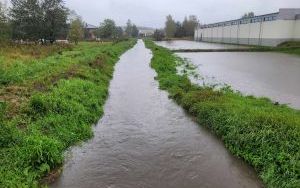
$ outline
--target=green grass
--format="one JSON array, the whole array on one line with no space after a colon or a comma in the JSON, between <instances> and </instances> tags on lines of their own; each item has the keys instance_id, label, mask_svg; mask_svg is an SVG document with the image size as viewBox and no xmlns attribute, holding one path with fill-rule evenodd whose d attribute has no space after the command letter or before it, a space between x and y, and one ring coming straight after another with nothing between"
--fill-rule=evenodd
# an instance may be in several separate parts
<instances>
[{"instance_id":1,"label":"green grass","mask_svg":"<svg viewBox=\"0 0 300 188\"><path fill-rule=\"evenodd\" d=\"M251 51L256 52L256 51L259 52L269 51L274 52L279 52L291 54L300 56L300 42L298 41L288 41L280 44L276 47L272 47L254 46L251 50Z\"/></svg>"},{"instance_id":2,"label":"green grass","mask_svg":"<svg viewBox=\"0 0 300 188\"><path fill-rule=\"evenodd\" d=\"M269 99L263 98L257 98L250 96L244 96L227 88L216 90L210 87L203 87L192 84L187 75L181 75L177 74L176 66L184 61L176 56L169 50L156 45L150 40L145 41L147 47L152 50L153 56L151 64L152 68L156 70L160 88L168 91L170 96L187 111L194 116L199 124L208 128L218 136L224 143L227 148L235 155L243 159L254 168L267 187L293 188L300 187L300 111L292 109L286 106L273 104Z\"/></svg>"},{"instance_id":3,"label":"green grass","mask_svg":"<svg viewBox=\"0 0 300 188\"><path fill-rule=\"evenodd\" d=\"M93 135L91 126L98 121L103 113L103 108L108 92L109 83L112 77L115 63L118 61L120 55L130 48L135 44L136 40L129 40L116 43L108 43L104 44L92 43L82 43L78 46L58 53L52 53L47 56L38 59L34 58L17 58L9 63L0 61L0 136L0 187L35 187L39 186L39 180L49 173L53 169L60 166L63 162L63 152L70 146L90 138Z\"/></svg>"}]
</instances>

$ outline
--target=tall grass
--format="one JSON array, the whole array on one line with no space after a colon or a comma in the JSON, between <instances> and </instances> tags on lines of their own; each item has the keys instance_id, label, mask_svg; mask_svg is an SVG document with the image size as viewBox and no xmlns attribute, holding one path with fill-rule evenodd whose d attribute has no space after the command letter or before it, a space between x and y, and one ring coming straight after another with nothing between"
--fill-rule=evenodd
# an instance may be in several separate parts
<instances>
[{"instance_id":1,"label":"tall grass","mask_svg":"<svg viewBox=\"0 0 300 188\"><path fill-rule=\"evenodd\" d=\"M14 62L14 66L9 66L1 70L5 73L0 75L0 110L1 114L0 119L0 187L39 187L39 180L53 169L61 165L63 161L63 153L66 148L79 142L90 138L93 134L91 128L92 124L96 123L103 113L103 106L108 94L109 81L111 80L115 63L118 61L119 56L134 45L136 41L132 40L111 44L83 43L71 51L67 50L59 54L55 54L39 59L35 59L31 62L23 61ZM19 110L15 110L14 104L17 100ZM23 88L16 91L16 88Z\"/></svg>"},{"instance_id":2,"label":"tall grass","mask_svg":"<svg viewBox=\"0 0 300 188\"><path fill-rule=\"evenodd\" d=\"M187 75L178 75L176 68L178 61L184 61L177 57L170 51L162 47L157 46L151 40L145 40L146 46L152 50L153 56L151 66L156 70L160 88L168 91L170 96L187 111L195 117L200 125L207 127L222 139L227 148L235 155L243 159L248 163L253 166L267 187L293 188L300 187L300 111L292 109L286 106L273 104L270 100L263 98L257 98L249 96L244 96L231 90L226 88L218 90L208 87L203 87L192 84Z\"/></svg>"}]
</instances>

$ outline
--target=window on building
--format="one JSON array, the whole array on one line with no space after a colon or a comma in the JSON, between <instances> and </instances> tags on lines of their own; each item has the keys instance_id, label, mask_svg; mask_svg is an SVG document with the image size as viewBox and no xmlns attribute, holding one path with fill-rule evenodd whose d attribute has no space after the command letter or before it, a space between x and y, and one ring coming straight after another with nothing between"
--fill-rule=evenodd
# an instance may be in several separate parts
<instances>
[{"instance_id":1,"label":"window on building","mask_svg":"<svg viewBox=\"0 0 300 188\"><path fill-rule=\"evenodd\" d=\"M265 16L263 20L266 21L271 21L276 20L276 16L267 16L266 18Z\"/></svg>"},{"instance_id":2,"label":"window on building","mask_svg":"<svg viewBox=\"0 0 300 188\"><path fill-rule=\"evenodd\" d=\"M245 24L249 23L250 20L246 19L247 20L242 20L241 19L240 24Z\"/></svg>"}]
</instances>

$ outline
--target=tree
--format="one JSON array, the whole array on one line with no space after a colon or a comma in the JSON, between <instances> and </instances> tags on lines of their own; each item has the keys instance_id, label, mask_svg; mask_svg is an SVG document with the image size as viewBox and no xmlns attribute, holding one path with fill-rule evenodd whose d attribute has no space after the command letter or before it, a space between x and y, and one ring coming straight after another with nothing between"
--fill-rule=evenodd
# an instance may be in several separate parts
<instances>
[{"instance_id":1,"label":"tree","mask_svg":"<svg viewBox=\"0 0 300 188\"><path fill-rule=\"evenodd\" d=\"M197 16L193 15L190 15L189 17L188 26L188 30L186 34L188 36L194 36L194 34L195 30L199 23Z\"/></svg>"},{"instance_id":2,"label":"tree","mask_svg":"<svg viewBox=\"0 0 300 188\"><path fill-rule=\"evenodd\" d=\"M183 27L181 23L178 21L177 20L176 25L175 37L180 38L185 36L185 32Z\"/></svg>"},{"instance_id":3,"label":"tree","mask_svg":"<svg viewBox=\"0 0 300 188\"><path fill-rule=\"evenodd\" d=\"M10 38L11 33L10 24L8 20L6 9L6 5L0 2L0 43L6 41Z\"/></svg>"},{"instance_id":4,"label":"tree","mask_svg":"<svg viewBox=\"0 0 300 188\"><path fill-rule=\"evenodd\" d=\"M66 34L68 10L64 5L63 0L11 0L12 6L11 10L11 14L13 30L13 34L14 38L26 39L33 40L41 39L42 38L50 40L53 42L57 36L61 36L63 31L65 35Z\"/></svg>"},{"instance_id":5,"label":"tree","mask_svg":"<svg viewBox=\"0 0 300 188\"><path fill-rule=\"evenodd\" d=\"M41 38L42 36L42 32L43 12L41 7L41 3L37 0L11 0L12 6L10 13L11 13L13 32L13 37L16 38L23 39L36 40Z\"/></svg>"},{"instance_id":6,"label":"tree","mask_svg":"<svg viewBox=\"0 0 300 188\"><path fill-rule=\"evenodd\" d=\"M189 25L187 17L185 17L183 23L182 21L182 25L184 36L187 36L187 32L189 27L188 25Z\"/></svg>"},{"instance_id":7,"label":"tree","mask_svg":"<svg viewBox=\"0 0 300 188\"><path fill-rule=\"evenodd\" d=\"M161 30L156 29L153 35L154 40L159 41L161 41L164 37L164 32Z\"/></svg>"},{"instance_id":8,"label":"tree","mask_svg":"<svg viewBox=\"0 0 300 188\"><path fill-rule=\"evenodd\" d=\"M132 23L130 19L129 18L126 24L126 27L125 32L128 37L131 37L132 35L132 27L133 27Z\"/></svg>"},{"instance_id":9,"label":"tree","mask_svg":"<svg viewBox=\"0 0 300 188\"><path fill-rule=\"evenodd\" d=\"M249 13L245 13L242 17L243 18L251 18L255 16L254 12L247 12Z\"/></svg>"},{"instance_id":10,"label":"tree","mask_svg":"<svg viewBox=\"0 0 300 188\"><path fill-rule=\"evenodd\" d=\"M64 36L68 33L65 33L67 26L67 20L69 11L64 5L63 0L43 0L42 4L43 16L44 14L43 21L43 26L44 32L43 30L44 38L45 38L51 41L55 41L55 39L59 36L65 37Z\"/></svg>"},{"instance_id":11,"label":"tree","mask_svg":"<svg viewBox=\"0 0 300 188\"><path fill-rule=\"evenodd\" d=\"M113 20L109 19L105 19L100 25L100 27L98 33L98 34L100 38L111 39L116 37L117 28L115 22Z\"/></svg>"},{"instance_id":12,"label":"tree","mask_svg":"<svg viewBox=\"0 0 300 188\"><path fill-rule=\"evenodd\" d=\"M124 34L122 27L118 26L117 28L116 26L116 38L122 38L123 36L123 32Z\"/></svg>"},{"instance_id":13,"label":"tree","mask_svg":"<svg viewBox=\"0 0 300 188\"><path fill-rule=\"evenodd\" d=\"M75 44L78 44L78 41L81 40L82 40L84 33L83 27L83 23L81 19L79 18L76 19L71 22L69 34L69 39L73 42L75 42Z\"/></svg>"},{"instance_id":14,"label":"tree","mask_svg":"<svg viewBox=\"0 0 300 188\"><path fill-rule=\"evenodd\" d=\"M174 37L176 30L176 26L175 22L170 14L169 16L168 14L167 19L165 25L165 29L166 35L169 39L170 38Z\"/></svg>"},{"instance_id":15,"label":"tree","mask_svg":"<svg viewBox=\"0 0 300 188\"><path fill-rule=\"evenodd\" d=\"M197 27L198 23L198 20L196 16L194 15L190 15L189 18L185 17L185 18L182 25L184 32L184 36L190 36L188 37L194 36L194 32L196 27Z\"/></svg>"},{"instance_id":16,"label":"tree","mask_svg":"<svg viewBox=\"0 0 300 188\"><path fill-rule=\"evenodd\" d=\"M139 33L139 31L136 25L134 24L133 23L131 35L133 37L138 37Z\"/></svg>"}]
</instances>

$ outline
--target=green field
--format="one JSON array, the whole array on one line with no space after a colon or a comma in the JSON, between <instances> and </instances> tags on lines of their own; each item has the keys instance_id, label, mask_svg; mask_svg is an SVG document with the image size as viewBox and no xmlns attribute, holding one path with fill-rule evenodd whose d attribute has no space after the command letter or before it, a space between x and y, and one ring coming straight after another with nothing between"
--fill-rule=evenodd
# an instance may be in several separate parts
<instances>
[{"instance_id":1,"label":"green field","mask_svg":"<svg viewBox=\"0 0 300 188\"><path fill-rule=\"evenodd\" d=\"M202 87L191 83L187 74L179 75L176 67L180 64L185 64L184 60L177 57L168 49L155 45L151 40L145 40L146 46L153 51L153 58L151 64L152 68L156 70L157 74L156 78L159 82L161 89L168 91L170 97L172 98L188 112L193 115L201 126L205 126L217 135L231 152L238 157L244 159L249 165L253 166L267 187L293 188L300 187L300 111L292 109L283 105L273 104L269 99L263 98L256 98L252 96L244 96L241 94L233 91L229 88L225 88L218 90L208 87Z\"/></svg>"},{"instance_id":2,"label":"green field","mask_svg":"<svg viewBox=\"0 0 300 188\"><path fill-rule=\"evenodd\" d=\"M103 113L103 106L107 97L109 84L112 77L115 64L123 53L135 44L136 40L129 40L115 43L82 43L77 46L64 45L60 46L9 46L1 47L0 52L0 162L0 187L37 187L40 180L52 170L62 165L63 161L63 153L68 147L92 137L92 125L98 121Z\"/></svg>"}]
</instances>

